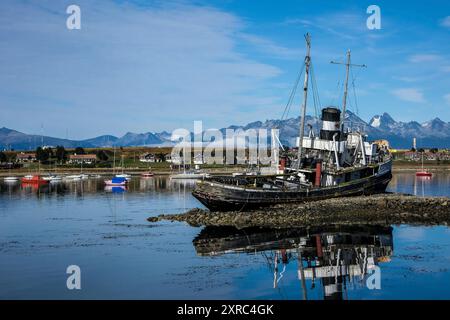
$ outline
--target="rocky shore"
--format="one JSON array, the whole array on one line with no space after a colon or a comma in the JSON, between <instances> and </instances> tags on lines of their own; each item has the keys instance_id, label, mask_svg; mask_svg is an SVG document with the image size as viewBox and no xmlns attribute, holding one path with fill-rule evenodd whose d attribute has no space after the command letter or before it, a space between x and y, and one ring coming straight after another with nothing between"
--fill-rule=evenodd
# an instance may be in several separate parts
<instances>
[{"instance_id":1,"label":"rocky shore","mask_svg":"<svg viewBox=\"0 0 450 320\"><path fill-rule=\"evenodd\" d=\"M382 194L378 195L329 199L315 202L281 205L245 212L232 211L228 212L212 212L201 209L193 209L181 214L165 214L148 218L149 223L163 220L187 222L190 226L233 226L238 228L255 227L263 227L278 228L331 225L348 225L363 224L367 225L390 224L447 225L450 221L450 199L446 197L418 197L410 195L394 194Z\"/></svg>"}]
</instances>

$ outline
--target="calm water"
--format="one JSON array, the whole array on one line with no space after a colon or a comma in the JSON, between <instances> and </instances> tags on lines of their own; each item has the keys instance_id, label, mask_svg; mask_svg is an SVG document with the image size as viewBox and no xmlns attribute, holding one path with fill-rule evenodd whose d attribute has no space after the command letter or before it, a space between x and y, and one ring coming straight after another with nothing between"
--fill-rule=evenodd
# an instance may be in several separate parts
<instances>
[{"instance_id":1,"label":"calm water","mask_svg":"<svg viewBox=\"0 0 450 320\"><path fill-rule=\"evenodd\" d=\"M160 222L152 225L146 221L147 217L165 213L176 213L202 205L190 195L194 183L155 177L146 180L134 179L128 190L105 190L101 179L46 186L39 189L23 187L19 184L0 184L0 299L54 298L71 299L135 298L140 299L387 299L450 299L450 229L446 227L388 226L336 228L271 230L259 229L236 230L232 228L192 228L183 223ZM430 180L417 180L413 174L396 174L390 185L390 191L428 195L450 196L450 174L438 174ZM66 267L77 264L81 269L81 290L68 290L66 286ZM366 284L368 279L375 279L378 273L381 288L370 290Z\"/></svg>"}]
</instances>

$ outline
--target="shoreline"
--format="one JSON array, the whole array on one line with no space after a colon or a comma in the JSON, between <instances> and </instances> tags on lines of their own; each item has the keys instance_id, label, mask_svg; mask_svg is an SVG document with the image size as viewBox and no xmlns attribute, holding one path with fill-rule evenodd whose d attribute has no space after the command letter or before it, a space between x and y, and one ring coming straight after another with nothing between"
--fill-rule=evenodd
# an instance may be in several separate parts
<instances>
[{"instance_id":1,"label":"shoreline","mask_svg":"<svg viewBox=\"0 0 450 320\"><path fill-rule=\"evenodd\" d=\"M114 171L112 168L86 168L81 172L79 167L72 167L74 168L43 169L41 169L41 175L54 174L60 175L81 173L85 174L98 174L108 176L119 173L121 173L122 169L117 167ZM203 169L204 172L216 175L225 175L237 172L244 172L245 169L241 167L237 167L229 166L230 167L208 168ZM4 177L12 175L19 176L24 176L28 174L37 174L38 170L25 168L18 169L8 169L0 170L0 177ZM421 169L421 164L414 165L401 163L400 165L393 162L392 172L396 173L407 172L414 172ZM426 169L431 172L450 172L450 164L443 164L439 165L427 165ZM177 173L178 171L162 168L160 168L151 170L155 176L165 176ZM138 176L142 173L150 171L146 168L124 168L124 172L125 172L134 176Z\"/></svg>"},{"instance_id":2,"label":"shoreline","mask_svg":"<svg viewBox=\"0 0 450 320\"><path fill-rule=\"evenodd\" d=\"M450 197L419 197L402 194L390 194L386 193L368 196L344 197L328 199L319 201L278 205L250 211L213 212L196 208L180 214L162 214L155 217L148 217L148 221L153 223L165 220L170 221L185 222L194 227L205 226L228 226L240 229L250 227L267 227L272 228L305 227L331 225L355 225L362 224L366 225L391 224L446 225L450 224Z\"/></svg>"}]
</instances>

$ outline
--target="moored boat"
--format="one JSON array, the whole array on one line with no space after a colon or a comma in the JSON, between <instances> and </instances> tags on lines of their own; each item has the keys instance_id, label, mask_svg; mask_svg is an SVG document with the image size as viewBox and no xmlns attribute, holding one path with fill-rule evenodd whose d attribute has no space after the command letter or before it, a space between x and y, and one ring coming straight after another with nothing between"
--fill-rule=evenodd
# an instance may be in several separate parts
<instances>
[{"instance_id":1,"label":"moored boat","mask_svg":"<svg viewBox=\"0 0 450 320\"><path fill-rule=\"evenodd\" d=\"M418 171L417 173L416 171L416 176L421 177L432 177L432 173L427 171Z\"/></svg>"},{"instance_id":2,"label":"moored boat","mask_svg":"<svg viewBox=\"0 0 450 320\"><path fill-rule=\"evenodd\" d=\"M119 177L115 176L110 180L105 180L104 182L106 186L125 186L128 184L128 180L127 179L123 177Z\"/></svg>"},{"instance_id":3,"label":"moored boat","mask_svg":"<svg viewBox=\"0 0 450 320\"><path fill-rule=\"evenodd\" d=\"M53 175L47 175L49 176L44 176L43 179L50 182L55 182L63 180L61 176Z\"/></svg>"},{"instance_id":4,"label":"moored boat","mask_svg":"<svg viewBox=\"0 0 450 320\"><path fill-rule=\"evenodd\" d=\"M154 173L150 171L149 172L145 172L141 174L141 177L144 178L149 178L154 176Z\"/></svg>"},{"instance_id":5,"label":"moored boat","mask_svg":"<svg viewBox=\"0 0 450 320\"><path fill-rule=\"evenodd\" d=\"M76 181L81 180L81 175L68 175L64 177L64 180L72 181Z\"/></svg>"},{"instance_id":6,"label":"moored boat","mask_svg":"<svg viewBox=\"0 0 450 320\"><path fill-rule=\"evenodd\" d=\"M123 173L121 174L116 174L115 177L118 178L123 178L127 180L131 180L131 176L132 175Z\"/></svg>"},{"instance_id":7,"label":"moored boat","mask_svg":"<svg viewBox=\"0 0 450 320\"><path fill-rule=\"evenodd\" d=\"M424 168L424 164L423 160L425 159L423 159L424 157L422 152L422 166L421 170L416 172L416 176L419 177L432 177L432 173L425 169Z\"/></svg>"},{"instance_id":8,"label":"moored boat","mask_svg":"<svg viewBox=\"0 0 450 320\"><path fill-rule=\"evenodd\" d=\"M21 179L22 183L26 183L35 184L33 183L39 184L43 184L48 183L48 181L44 179L39 175L26 175Z\"/></svg>"},{"instance_id":9,"label":"moored boat","mask_svg":"<svg viewBox=\"0 0 450 320\"><path fill-rule=\"evenodd\" d=\"M201 179L205 178L209 176L207 173L195 171L186 171L181 173L175 174L173 174L169 177L172 179Z\"/></svg>"},{"instance_id":10,"label":"moored boat","mask_svg":"<svg viewBox=\"0 0 450 320\"><path fill-rule=\"evenodd\" d=\"M3 180L6 182L16 182L20 179L18 177L12 176L8 176L10 177L5 177Z\"/></svg>"}]
</instances>

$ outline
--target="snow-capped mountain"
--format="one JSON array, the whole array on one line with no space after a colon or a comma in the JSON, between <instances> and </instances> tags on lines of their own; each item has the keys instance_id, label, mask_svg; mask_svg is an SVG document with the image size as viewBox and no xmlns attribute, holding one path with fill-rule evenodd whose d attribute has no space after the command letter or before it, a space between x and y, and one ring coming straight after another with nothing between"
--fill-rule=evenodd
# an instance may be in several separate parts
<instances>
[{"instance_id":1,"label":"snow-capped mountain","mask_svg":"<svg viewBox=\"0 0 450 320\"><path fill-rule=\"evenodd\" d=\"M373 116L368 123L349 110L345 116L347 126L366 132L370 140L381 139L387 139L393 148L411 148L413 138L416 138L418 147L427 147L450 148L450 124L437 118L421 123L416 121L406 122L397 122L387 113ZM61 145L72 148L77 146L86 147L123 146L151 146L162 145L169 146L175 144L171 140L171 133L165 131L161 132L133 133L130 132L121 137L107 135L79 141L49 137L43 137L44 145ZM227 129L239 130L256 129L267 129L278 128L280 132L280 139L283 144L293 146L298 135L300 118L298 117L281 120L273 119L264 121L257 121L244 125L232 125L226 128L222 128L221 131L224 135ZM41 145L42 137L38 135L30 135L6 128L0 128L0 149L32 150ZM306 116L305 132L308 133L310 125L317 134L322 123L319 118L311 116Z\"/></svg>"},{"instance_id":2,"label":"snow-capped mountain","mask_svg":"<svg viewBox=\"0 0 450 320\"><path fill-rule=\"evenodd\" d=\"M390 130L395 128L397 123L395 121L389 114L385 112L381 115L376 115L369 121L369 125L372 127L384 130Z\"/></svg>"}]
</instances>

